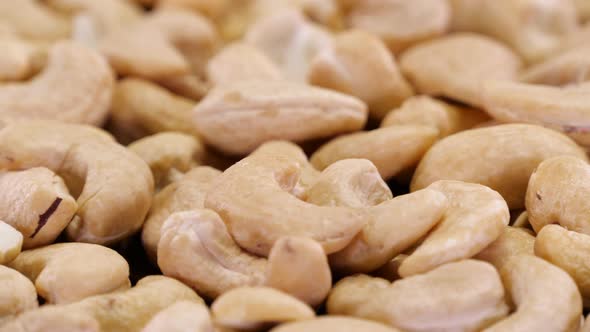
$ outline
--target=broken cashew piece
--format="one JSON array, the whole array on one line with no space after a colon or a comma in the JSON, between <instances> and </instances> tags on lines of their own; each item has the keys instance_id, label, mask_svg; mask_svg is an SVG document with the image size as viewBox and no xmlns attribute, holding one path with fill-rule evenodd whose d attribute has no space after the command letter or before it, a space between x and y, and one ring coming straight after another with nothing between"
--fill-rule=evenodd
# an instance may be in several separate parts
<instances>
[{"instance_id":1,"label":"broken cashew piece","mask_svg":"<svg viewBox=\"0 0 590 332\"><path fill-rule=\"evenodd\" d=\"M20 254L22 248L23 240L23 235L17 230L9 224L5 222L0 220L0 265L4 265L10 262Z\"/></svg>"},{"instance_id":2,"label":"broken cashew piece","mask_svg":"<svg viewBox=\"0 0 590 332\"><path fill-rule=\"evenodd\" d=\"M213 332L214 328L208 308L204 303L184 300L175 303L157 313L140 332L184 332L188 331L197 332Z\"/></svg>"},{"instance_id":3,"label":"broken cashew piece","mask_svg":"<svg viewBox=\"0 0 590 332\"><path fill-rule=\"evenodd\" d=\"M311 319L315 317L315 313L308 305L293 297L280 291L271 288L261 287L243 287L230 290L216 299L211 306L212 313L216 324L226 327L238 329L256 329L266 323L279 323Z\"/></svg>"},{"instance_id":4,"label":"broken cashew piece","mask_svg":"<svg viewBox=\"0 0 590 332\"><path fill-rule=\"evenodd\" d=\"M28 310L34 309L38 307L37 292L32 282L19 272L4 266L0 264L0 282L4 285L0 289L0 326L16 316ZM0 234L5 235L0 230Z\"/></svg>"},{"instance_id":5,"label":"broken cashew piece","mask_svg":"<svg viewBox=\"0 0 590 332\"><path fill-rule=\"evenodd\" d=\"M82 243L60 243L24 251L8 265L12 268L22 273L34 282L38 293L49 303L56 304L63 304L78 301L90 296L107 293L128 288L130 284L129 277L129 266L125 259L113 250L99 245Z\"/></svg>"},{"instance_id":6,"label":"broken cashew piece","mask_svg":"<svg viewBox=\"0 0 590 332\"><path fill-rule=\"evenodd\" d=\"M503 267L512 257L523 254L534 255L535 236L531 234L532 232L527 229L509 226L505 226L503 234L473 258L485 261L487 261L496 267L500 272Z\"/></svg>"},{"instance_id":7,"label":"broken cashew piece","mask_svg":"<svg viewBox=\"0 0 590 332\"><path fill-rule=\"evenodd\" d=\"M587 160L584 150L563 134L539 126L522 124L507 124L464 131L447 137L434 144L421 160L414 174L411 185L412 191L424 188L439 180L456 180L482 184L500 193L506 201L510 209L523 209L529 178L534 170L543 160L560 155L569 155L577 157L583 160Z\"/></svg>"}]
</instances>

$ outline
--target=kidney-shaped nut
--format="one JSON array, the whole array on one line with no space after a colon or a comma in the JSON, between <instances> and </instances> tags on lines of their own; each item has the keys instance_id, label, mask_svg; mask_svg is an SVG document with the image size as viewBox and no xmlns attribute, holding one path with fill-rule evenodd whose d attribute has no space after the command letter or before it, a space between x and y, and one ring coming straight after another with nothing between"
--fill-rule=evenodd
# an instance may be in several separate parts
<instances>
[{"instance_id":1,"label":"kidney-shaped nut","mask_svg":"<svg viewBox=\"0 0 590 332\"><path fill-rule=\"evenodd\" d=\"M529 217L529 221L534 230L539 233L543 227L550 224L557 223L569 230L590 235L590 205L585 198L590 192L588 185L590 178L590 166L586 161L565 156L548 159L540 164L530 178L526 196L526 205Z\"/></svg>"},{"instance_id":2,"label":"kidney-shaped nut","mask_svg":"<svg viewBox=\"0 0 590 332\"><path fill-rule=\"evenodd\" d=\"M5 222L0 220L0 265L4 265L10 262L20 254L22 248L23 242L23 235L17 230L9 224Z\"/></svg>"},{"instance_id":3,"label":"kidney-shaped nut","mask_svg":"<svg viewBox=\"0 0 590 332\"><path fill-rule=\"evenodd\" d=\"M311 63L309 73L309 80L312 84L326 88L336 90L357 97L367 103L371 116L381 120L389 110L400 105L405 99L413 95L413 89L401 74L398 68L394 58L384 44L376 37L364 31L347 31L336 37L331 47L325 49L316 56Z\"/></svg>"},{"instance_id":4,"label":"kidney-shaped nut","mask_svg":"<svg viewBox=\"0 0 590 332\"><path fill-rule=\"evenodd\" d=\"M38 307L37 294L35 287L32 282L19 272L4 266L0 264L0 281L3 285L0 289L0 325L12 318L28 310L34 309ZM4 236L3 232L0 233Z\"/></svg>"},{"instance_id":5,"label":"kidney-shaped nut","mask_svg":"<svg viewBox=\"0 0 590 332\"><path fill-rule=\"evenodd\" d=\"M75 215L77 208L76 200L70 194L62 179L46 168L38 167L22 171L0 172L0 218L18 230L23 235L22 244L24 249L36 247L52 243L58 237Z\"/></svg>"},{"instance_id":6,"label":"kidney-shaped nut","mask_svg":"<svg viewBox=\"0 0 590 332\"><path fill-rule=\"evenodd\" d=\"M211 319L208 307L202 302L184 300L175 303L157 313L140 332L214 332L213 323Z\"/></svg>"},{"instance_id":7,"label":"kidney-shaped nut","mask_svg":"<svg viewBox=\"0 0 590 332\"><path fill-rule=\"evenodd\" d=\"M575 281L580 291L585 303L590 299L590 263L586 258L590 253L590 236L572 231L570 231L558 225L547 225L541 229L536 238L534 245L534 249L535 255L546 260L567 272Z\"/></svg>"},{"instance_id":8,"label":"kidney-shaped nut","mask_svg":"<svg viewBox=\"0 0 590 332\"><path fill-rule=\"evenodd\" d=\"M490 119L486 113L473 108L455 105L424 95L408 98L399 108L393 110L387 114L381 123L380 127L385 127L397 125L429 126L438 129L440 138L465 130L469 129Z\"/></svg>"},{"instance_id":9,"label":"kidney-shaped nut","mask_svg":"<svg viewBox=\"0 0 590 332\"><path fill-rule=\"evenodd\" d=\"M347 18L348 25L354 28L374 33L382 39L392 52L398 53L412 45L444 34L449 26L451 13L447 1L433 0L415 0L411 1L399 0L366 0L362 1L354 1Z\"/></svg>"},{"instance_id":10,"label":"kidney-shaped nut","mask_svg":"<svg viewBox=\"0 0 590 332\"><path fill-rule=\"evenodd\" d=\"M410 125L412 126L392 126L364 132L359 132L337 137L320 147L310 158L312 165L321 170L339 160L353 158L361 158L370 160L377 168L384 179L388 179L405 170L415 166L426 152L436 141L439 135L438 130L431 127Z\"/></svg>"},{"instance_id":11,"label":"kidney-shaped nut","mask_svg":"<svg viewBox=\"0 0 590 332\"><path fill-rule=\"evenodd\" d=\"M100 126L104 123L108 114L114 82L113 74L105 60L96 52L83 46L70 42L58 42L50 49L48 62L43 71L32 80L28 82L5 84L0 86L0 113L2 118L29 119L44 119L57 120L65 122L82 123Z\"/></svg>"},{"instance_id":12,"label":"kidney-shaped nut","mask_svg":"<svg viewBox=\"0 0 590 332\"><path fill-rule=\"evenodd\" d=\"M535 237L530 230L522 228L506 226L502 234L493 242L487 247L475 256L474 258L489 262L496 267L496 269L501 270L506 263L513 257L518 255L525 254L534 255Z\"/></svg>"},{"instance_id":13,"label":"kidney-shaped nut","mask_svg":"<svg viewBox=\"0 0 590 332\"><path fill-rule=\"evenodd\" d=\"M431 231L420 245L404 260L399 269L399 274L403 277L425 272L445 263L469 258L480 252L501 235L510 218L509 210L503 198L495 191L481 185L456 181L437 181L426 188L439 191L445 195L449 203L447 209L441 222Z\"/></svg>"},{"instance_id":14,"label":"kidney-shaped nut","mask_svg":"<svg viewBox=\"0 0 590 332\"><path fill-rule=\"evenodd\" d=\"M520 59L509 48L490 38L474 34L461 33L455 34L418 45L404 52L400 59L400 64L402 71L408 80L412 82L419 92L427 94L446 97L475 106L481 106L480 94L482 77L500 80L512 80L516 79L520 65Z\"/></svg>"},{"instance_id":15,"label":"kidney-shaped nut","mask_svg":"<svg viewBox=\"0 0 590 332\"><path fill-rule=\"evenodd\" d=\"M145 162L128 150L118 144L104 131L89 126L61 123L50 121L29 121L11 124L0 129L0 169L9 170L24 169L41 166L49 168L63 178L72 195L77 198L78 208L76 216L66 229L68 237L77 241L99 243L111 243L129 236L140 228L151 204L153 189L153 181L151 173Z\"/></svg>"},{"instance_id":16,"label":"kidney-shaped nut","mask_svg":"<svg viewBox=\"0 0 590 332\"><path fill-rule=\"evenodd\" d=\"M36 310L27 311L16 319L1 327L0 332L56 332L60 331L91 332L107 331L112 332L140 332L153 316L167 307L179 301L187 300L202 303L202 299L188 287L176 280L162 276L149 276L140 280L133 288L123 291L110 294L92 296L81 301L65 305L44 306Z\"/></svg>"},{"instance_id":17,"label":"kidney-shaped nut","mask_svg":"<svg viewBox=\"0 0 590 332\"><path fill-rule=\"evenodd\" d=\"M511 296L512 300L516 306L516 311L505 319L484 330L486 332L531 331L576 331L579 326L582 312L582 299L575 283L567 273L559 268L541 259L531 255L520 255L510 259L501 270L502 279Z\"/></svg>"},{"instance_id":18,"label":"kidney-shaped nut","mask_svg":"<svg viewBox=\"0 0 590 332\"><path fill-rule=\"evenodd\" d=\"M378 323L366 320L351 317L339 316L329 316L319 317L316 319L294 322L282 324L269 331L272 332L323 332L328 331L351 332L400 332L397 329Z\"/></svg>"},{"instance_id":19,"label":"kidney-shaped nut","mask_svg":"<svg viewBox=\"0 0 590 332\"><path fill-rule=\"evenodd\" d=\"M412 190L422 189L439 180L457 180L481 184L499 192L504 197L510 209L519 209L524 207L524 200L529 178L539 163L546 159L561 155L571 155L587 161L584 151L565 135L539 126L522 124L509 124L469 130L449 136L436 143L423 157L413 177L411 186Z\"/></svg>"},{"instance_id":20,"label":"kidney-shaped nut","mask_svg":"<svg viewBox=\"0 0 590 332\"><path fill-rule=\"evenodd\" d=\"M311 319L315 317L314 311L306 304L294 297L272 288L260 287L243 287L230 290L219 297L214 301L211 307L212 313L216 324L230 328L243 329L254 329L266 323L278 323Z\"/></svg>"},{"instance_id":21,"label":"kidney-shaped nut","mask_svg":"<svg viewBox=\"0 0 590 332\"><path fill-rule=\"evenodd\" d=\"M329 314L349 315L379 321L408 332L429 331L477 331L508 314L508 308L504 300L504 291L500 277L494 267L487 263L473 260L465 260L444 265L426 273L396 281L392 284L382 279L359 275L343 279L335 285L328 299L327 308Z\"/></svg>"},{"instance_id":22,"label":"kidney-shaped nut","mask_svg":"<svg viewBox=\"0 0 590 332\"><path fill-rule=\"evenodd\" d=\"M584 84L562 87L554 87L513 82L489 81L483 84L482 97L486 112L496 119L503 122L515 122L535 124L547 127L567 134L580 144L586 146L590 145L590 122L588 121L590 102L587 97L590 92L590 82Z\"/></svg>"},{"instance_id":23,"label":"kidney-shaped nut","mask_svg":"<svg viewBox=\"0 0 590 332\"><path fill-rule=\"evenodd\" d=\"M60 304L74 302L93 295L108 293L117 290L128 288L130 284L129 279L129 267L125 259L113 250L100 245L81 243L61 243L24 251L8 265L22 273L34 282L38 293L49 303Z\"/></svg>"},{"instance_id":24,"label":"kidney-shaped nut","mask_svg":"<svg viewBox=\"0 0 590 332\"><path fill-rule=\"evenodd\" d=\"M527 83L553 85L563 85L579 83L590 80L590 45L582 45L549 58L543 62L530 67L520 75L520 80Z\"/></svg>"},{"instance_id":25,"label":"kidney-shaped nut","mask_svg":"<svg viewBox=\"0 0 590 332\"><path fill-rule=\"evenodd\" d=\"M23 0L21 1L2 1L0 4L0 20L12 28L19 36L28 39L54 41L63 38L67 38L70 32L70 25L66 17L61 16L47 7L41 2L37 0Z\"/></svg>"}]
</instances>

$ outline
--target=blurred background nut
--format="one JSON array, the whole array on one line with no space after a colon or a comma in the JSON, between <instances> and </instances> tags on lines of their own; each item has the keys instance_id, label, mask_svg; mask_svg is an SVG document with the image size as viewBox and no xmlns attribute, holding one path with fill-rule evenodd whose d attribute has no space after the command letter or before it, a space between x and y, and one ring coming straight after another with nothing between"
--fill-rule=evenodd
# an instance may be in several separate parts
<instances>
[{"instance_id":1,"label":"blurred background nut","mask_svg":"<svg viewBox=\"0 0 590 332\"><path fill-rule=\"evenodd\" d=\"M37 294L35 287L30 280L17 271L4 266L0 264L0 281L3 285L0 289L0 326L16 316L28 310L34 309L38 307ZM5 236L2 231L2 236Z\"/></svg>"},{"instance_id":2,"label":"blurred background nut","mask_svg":"<svg viewBox=\"0 0 590 332\"><path fill-rule=\"evenodd\" d=\"M329 331L352 332L398 332L399 330L374 322L356 318L341 316L325 316L314 319L282 324L270 331L273 332L318 332Z\"/></svg>"},{"instance_id":3,"label":"blurred background nut","mask_svg":"<svg viewBox=\"0 0 590 332\"><path fill-rule=\"evenodd\" d=\"M21 252L23 240L23 237L21 233L10 225L4 222L5 221L0 221L0 265L6 264L12 261Z\"/></svg>"},{"instance_id":4,"label":"blurred background nut","mask_svg":"<svg viewBox=\"0 0 590 332\"><path fill-rule=\"evenodd\" d=\"M40 1L36 0L23 0L21 1L2 1L0 4L0 20L13 28L16 33L23 38L36 40L55 41L69 36L71 28L67 18L52 10Z\"/></svg>"},{"instance_id":5,"label":"blurred background nut","mask_svg":"<svg viewBox=\"0 0 590 332\"><path fill-rule=\"evenodd\" d=\"M590 80L590 45L581 45L581 46L573 48L560 54L550 57L546 60L528 68L522 73L520 79L525 82L533 84L556 85L556 86L580 83Z\"/></svg>"},{"instance_id":6,"label":"blurred background nut","mask_svg":"<svg viewBox=\"0 0 590 332\"><path fill-rule=\"evenodd\" d=\"M213 332L214 330L208 307L204 304L200 302L183 300L175 303L157 313L141 331L144 332L186 332L190 331L195 332Z\"/></svg>"},{"instance_id":7,"label":"blurred background nut","mask_svg":"<svg viewBox=\"0 0 590 332\"><path fill-rule=\"evenodd\" d=\"M413 95L413 89L401 74L393 57L382 41L369 33L353 30L337 34L331 47L324 49L311 62L308 78L311 84L338 91L355 96L367 103L371 117L382 119L389 110L398 106L407 98Z\"/></svg>"},{"instance_id":8,"label":"blurred background nut","mask_svg":"<svg viewBox=\"0 0 590 332\"><path fill-rule=\"evenodd\" d=\"M3 51L0 57L0 82L24 80L36 73L43 65L45 55L44 48L28 41L23 40L13 35L0 35L0 47Z\"/></svg>"}]
</instances>

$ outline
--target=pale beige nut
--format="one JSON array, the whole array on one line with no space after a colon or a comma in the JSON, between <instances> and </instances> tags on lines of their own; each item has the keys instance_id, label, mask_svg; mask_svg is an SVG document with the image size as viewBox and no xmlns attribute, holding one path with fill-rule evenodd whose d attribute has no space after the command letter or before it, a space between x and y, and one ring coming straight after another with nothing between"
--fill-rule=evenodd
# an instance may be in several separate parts
<instances>
[{"instance_id":1,"label":"pale beige nut","mask_svg":"<svg viewBox=\"0 0 590 332\"><path fill-rule=\"evenodd\" d=\"M558 225L548 225L540 230L536 238L534 245L535 255L546 260L567 272L573 279L576 283L586 304L590 298L590 263L585 259L590 252L590 236L572 231L570 231Z\"/></svg>"},{"instance_id":2,"label":"pale beige nut","mask_svg":"<svg viewBox=\"0 0 590 332\"><path fill-rule=\"evenodd\" d=\"M141 79L129 78L119 81L116 85L114 91L111 112L111 118L109 129L121 143L129 143L145 136L164 131L177 131L197 136L197 133L192 123L191 112L196 103L191 100L175 95L155 84Z\"/></svg>"},{"instance_id":3,"label":"pale beige nut","mask_svg":"<svg viewBox=\"0 0 590 332\"><path fill-rule=\"evenodd\" d=\"M104 123L108 114L114 82L113 74L105 60L95 51L74 43L65 41L57 43L51 47L47 64L42 72L30 81L13 83L0 85L0 113L3 118L14 119L47 119L68 122L89 124L98 126Z\"/></svg>"},{"instance_id":4,"label":"pale beige nut","mask_svg":"<svg viewBox=\"0 0 590 332\"><path fill-rule=\"evenodd\" d=\"M349 10L347 21L348 26L357 29L369 31L382 39L392 52L398 53L411 46L420 42L443 35L447 30L450 23L451 15L450 9L446 1L434 0L415 0L411 1L399 0L363 0L361 1L349 1L353 4Z\"/></svg>"},{"instance_id":5,"label":"pale beige nut","mask_svg":"<svg viewBox=\"0 0 590 332\"><path fill-rule=\"evenodd\" d=\"M515 80L521 65L520 59L506 46L490 38L481 35L465 33L451 35L420 44L404 52L400 59L400 66L404 75L416 88L421 93L450 98L474 106L482 106L480 95L482 77L499 80Z\"/></svg>"},{"instance_id":6,"label":"pale beige nut","mask_svg":"<svg viewBox=\"0 0 590 332\"><path fill-rule=\"evenodd\" d=\"M590 206L585 199L589 189L586 183L590 177L590 166L585 160L563 156L549 159L540 164L532 175L530 179L526 195L526 205L530 223L538 234L545 225L557 223L569 230L590 235L590 224L587 217L590 213Z\"/></svg>"},{"instance_id":7,"label":"pale beige nut","mask_svg":"<svg viewBox=\"0 0 590 332\"><path fill-rule=\"evenodd\" d=\"M314 311L306 304L294 297L272 288L260 287L242 287L228 291L216 299L211 306L213 317L216 323L222 326L239 329L255 329L261 326L265 323L279 323L311 319L315 317Z\"/></svg>"},{"instance_id":8,"label":"pale beige nut","mask_svg":"<svg viewBox=\"0 0 590 332\"><path fill-rule=\"evenodd\" d=\"M164 132L146 137L136 141L129 145L128 148L142 158L149 166L153 174L155 183L157 188L161 188L178 178L204 160L206 152L204 146L196 137L178 132Z\"/></svg>"},{"instance_id":9,"label":"pale beige nut","mask_svg":"<svg viewBox=\"0 0 590 332\"><path fill-rule=\"evenodd\" d=\"M399 108L393 110L387 114L381 123L381 127L386 127L396 125L404 125L429 126L438 129L440 138L465 130L470 129L489 120L489 116L484 112L469 107L456 105L425 95L408 98Z\"/></svg>"},{"instance_id":10,"label":"pale beige nut","mask_svg":"<svg viewBox=\"0 0 590 332\"><path fill-rule=\"evenodd\" d=\"M20 254L22 247L23 241L23 237L21 233L9 224L5 222L0 220L0 265L6 264L10 262Z\"/></svg>"},{"instance_id":11,"label":"pale beige nut","mask_svg":"<svg viewBox=\"0 0 590 332\"><path fill-rule=\"evenodd\" d=\"M511 225L514 227L519 227L527 229L532 229L532 225L531 227L528 216L528 212L525 210L519 214L514 220Z\"/></svg>"},{"instance_id":12,"label":"pale beige nut","mask_svg":"<svg viewBox=\"0 0 590 332\"><path fill-rule=\"evenodd\" d=\"M127 237L137 231L142 225L151 203L153 191L153 179L149 168L144 161L128 150L114 141L112 137L100 129L83 125L67 124L50 121L29 121L7 125L0 130L0 170L19 170L42 166L46 167L62 177L73 197L77 197L78 208L76 216L66 229L68 238L79 242L112 243Z\"/></svg>"},{"instance_id":13,"label":"pale beige nut","mask_svg":"<svg viewBox=\"0 0 590 332\"><path fill-rule=\"evenodd\" d=\"M183 211L201 208L204 207L205 194L208 190L214 178L222 173L210 167L202 166L192 169L176 181L168 185L154 196L152 205L142 229L142 240L144 249L151 260L156 261L157 249L161 234L160 229L167 218L173 213Z\"/></svg>"},{"instance_id":14,"label":"pale beige nut","mask_svg":"<svg viewBox=\"0 0 590 332\"><path fill-rule=\"evenodd\" d=\"M230 0L218 0L214 1L204 0L153 0L157 2L158 6L165 7L185 8L208 16L212 18L216 18L225 13L230 7L230 5L233 5Z\"/></svg>"},{"instance_id":15,"label":"pale beige nut","mask_svg":"<svg viewBox=\"0 0 590 332\"><path fill-rule=\"evenodd\" d=\"M576 7L578 15L581 21L588 21L590 18L590 3L584 0L575 0L573 1Z\"/></svg>"},{"instance_id":16,"label":"pale beige nut","mask_svg":"<svg viewBox=\"0 0 590 332\"><path fill-rule=\"evenodd\" d=\"M125 259L113 250L99 245L80 243L60 243L23 251L8 266L22 273L34 282L37 291L48 303L57 304L64 304L78 301L90 296L107 293L128 288L130 284L129 279L129 266Z\"/></svg>"},{"instance_id":17,"label":"pale beige nut","mask_svg":"<svg viewBox=\"0 0 590 332\"><path fill-rule=\"evenodd\" d=\"M0 35L0 47L3 51L0 57L0 82L7 81L17 81L27 79L36 72L38 68L38 62L42 52L37 46L32 43L16 38L13 36L4 36Z\"/></svg>"},{"instance_id":18,"label":"pale beige nut","mask_svg":"<svg viewBox=\"0 0 590 332\"><path fill-rule=\"evenodd\" d=\"M208 307L201 302L183 300L176 303L164 309L156 314L141 331L146 332L214 332L213 323L211 319Z\"/></svg>"},{"instance_id":19,"label":"pale beige nut","mask_svg":"<svg viewBox=\"0 0 590 332\"><path fill-rule=\"evenodd\" d=\"M423 273L443 264L471 257L478 253L499 237L509 222L510 216L508 206L499 193L481 185L456 181L437 181L426 188L439 191L445 195L449 203L446 211L440 223L433 229L429 233L421 244L404 260L399 269L399 274L403 277Z\"/></svg>"},{"instance_id":20,"label":"pale beige nut","mask_svg":"<svg viewBox=\"0 0 590 332\"><path fill-rule=\"evenodd\" d=\"M582 45L549 58L541 63L532 66L526 69L520 76L520 80L524 82L533 84L556 85L563 85L579 83L590 80L590 45Z\"/></svg>"},{"instance_id":21,"label":"pale beige nut","mask_svg":"<svg viewBox=\"0 0 590 332\"><path fill-rule=\"evenodd\" d=\"M516 227L506 226L501 236L474 257L474 258L489 262L499 270L513 257L524 254L534 255L535 236L531 234L532 232L526 229Z\"/></svg>"},{"instance_id":22,"label":"pale beige nut","mask_svg":"<svg viewBox=\"0 0 590 332\"><path fill-rule=\"evenodd\" d=\"M0 4L0 21L13 28L16 33L23 38L39 40L53 41L68 37L70 32L70 25L66 18L51 10L38 0L20 0L18 1L2 1Z\"/></svg>"},{"instance_id":23,"label":"pale beige nut","mask_svg":"<svg viewBox=\"0 0 590 332\"><path fill-rule=\"evenodd\" d=\"M356 318L341 316L334 316L323 316L315 319L289 323L282 324L270 331L273 332L321 332L328 331L351 332L400 332L397 329L374 322Z\"/></svg>"},{"instance_id":24,"label":"pale beige nut","mask_svg":"<svg viewBox=\"0 0 590 332\"><path fill-rule=\"evenodd\" d=\"M581 145L590 145L590 123L588 123L588 93L590 93L590 81L583 84L561 87L556 87L513 82L488 81L483 85L482 97L486 112L499 121L525 123L540 125L565 133Z\"/></svg>"},{"instance_id":25,"label":"pale beige nut","mask_svg":"<svg viewBox=\"0 0 590 332\"><path fill-rule=\"evenodd\" d=\"M282 80L282 74L277 66L261 51L249 44L242 42L236 42L227 45L208 62L206 70L208 80L215 86L220 86L242 80Z\"/></svg>"},{"instance_id":26,"label":"pale beige nut","mask_svg":"<svg viewBox=\"0 0 590 332\"><path fill-rule=\"evenodd\" d=\"M371 275L379 278L385 279L391 282L403 278L399 274L399 268L403 262L408 256L407 254L399 254L394 258L380 267L376 270L370 273Z\"/></svg>"},{"instance_id":27,"label":"pale beige nut","mask_svg":"<svg viewBox=\"0 0 590 332\"><path fill-rule=\"evenodd\" d=\"M370 160L377 168L382 177L387 180L404 170L414 167L428 150L437 140L439 133L436 128L422 126L406 125L386 127L364 132L359 132L340 136L331 140L319 148L310 158L311 164L322 171L331 164L339 160L353 158L361 158Z\"/></svg>"},{"instance_id":28,"label":"pale beige nut","mask_svg":"<svg viewBox=\"0 0 590 332\"><path fill-rule=\"evenodd\" d=\"M315 55L332 44L332 36L326 29L307 20L299 10L292 9L280 10L260 19L248 29L244 41L260 49L280 68L285 78L291 81L301 83L307 82L310 63Z\"/></svg>"},{"instance_id":29,"label":"pale beige nut","mask_svg":"<svg viewBox=\"0 0 590 332\"><path fill-rule=\"evenodd\" d=\"M205 98L193 110L195 125L207 143L227 154L239 155L249 153L265 142L278 139L284 139L298 142L332 136L361 129L365 124L367 117L366 105L356 98L328 90L285 81L277 82L265 80L241 81L213 88Z\"/></svg>"},{"instance_id":30,"label":"pale beige nut","mask_svg":"<svg viewBox=\"0 0 590 332\"><path fill-rule=\"evenodd\" d=\"M486 332L509 331L577 331L580 323L580 317L582 313L582 299L574 281L565 271L541 259L531 255L519 255L509 260L501 271L502 280L507 288L517 310L505 319L484 330Z\"/></svg>"},{"instance_id":31,"label":"pale beige nut","mask_svg":"<svg viewBox=\"0 0 590 332\"><path fill-rule=\"evenodd\" d=\"M585 152L566 136L560 133L539 126L522 124L509 124L469 130L449 136L439 141L425 154L417 168L412 181L411 190L421 189L439 180L456 180L482 184L500 193L511 209L519 209L524 207L524 200L529 178L535 169L543 160L560 155L569 155L577 157L583 160L587 160Z\"/></svg>"},{"instance_id":32,"label":"pale beige nut","mask_svg":"<svg viewBox=\"0 0 590 332\"><path fill-rule=\"evenodd\" d=\"M478 331L507 315L509 309L504 301L504 290L498 272L490 264L473 260L466 260L443 265L427 273L395 281L392 285L387 280L361 275L345 278L335 285L328 299L327 308L329 314L348 315L382 322L405 331Z\"/></svg>"},{"instance_id":33,"label":"pale beige nut","mask_svg":"<svg viewBox=\"0 0 590 332\"><path fill-rule=\"evenodd\" d=\"M124 291L90 297L78 302L65 305L44 306L36 310L30 310L0 328L1 332L56 332L60 331L91 332L107 331L114 332L139 332L150 320L156 314L167 307L179 301L186 300L203 303L198 295L188 287L173 279L162 276L149 276L142 279L132 288Z\"/></svg>"},{"instance_id":34,"label":"pale beige nut","mask_svg":"<svg viewBox=\"0 0 590 332\"><path fill-rule=\"evenodd\" d=\"M75 199L70 194L62 179L50 170L40 167L20 171L0 172L0 218L20 232L24 238L21 242L24 249L32 248L50 244L59 236L76 214L78 206Z\"/></svg>"},{"instance_id":35,"label":"pale beige nut","mask_svg":"<svg viewBox=\"0 0 590 332\"><path fill-rule=\"evenodd\" d=\"M210 85L206 82L200 77L196 75L192 74L187 74L178 76L168 77L158 80L158 83L175 94L189 99L196 100L200 100L209 92Z\"/></svg>"},{"instance_id":36,"label":"pale beige nut","mask_svg":"<svg viewBox=\"0 0 590 332\"><path fill-rule=\"evenodd\" d=\"M311 84L338 91L355 96L364 101L368 106L372 117L382 119L389 110L398 106L406 99L413 95L413 89L402 75L394 58L381 40L369 33L357 30L352 30L340 34L335 37L332 47L327 48L319 53L311 63L308 78Z\"/></svg>"},{"instance_id":37,"label":"pale beige nut","mask_svg":"<svg viewBox=\"0 0 590 332\"><path fill-rule=\"evenodd\" d=\"M0 265L0 282L4 285L0 289L0 326L7 321L24 312L38 307L37 294L35 287L32 282L20 273L7 267ZM1 232L2 236L4 236L4 232Z\"/></svg>"}]
</instances>

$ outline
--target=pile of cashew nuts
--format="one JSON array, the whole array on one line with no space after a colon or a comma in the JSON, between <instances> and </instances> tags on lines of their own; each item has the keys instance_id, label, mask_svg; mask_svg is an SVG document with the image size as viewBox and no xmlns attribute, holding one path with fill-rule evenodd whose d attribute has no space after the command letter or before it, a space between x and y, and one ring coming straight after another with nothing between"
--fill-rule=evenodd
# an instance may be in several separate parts
<instances>
[{"instance_id":1,"label":"pile of cashew nuts","mask_svg":"<svg viewBox=\"0 0 590 332\"><path fill-rule=\"evenodd\" d=\"M590 0L0 0L0 332L509 332L590 332L590 253Z\"/></svg>"}]
</instances>

